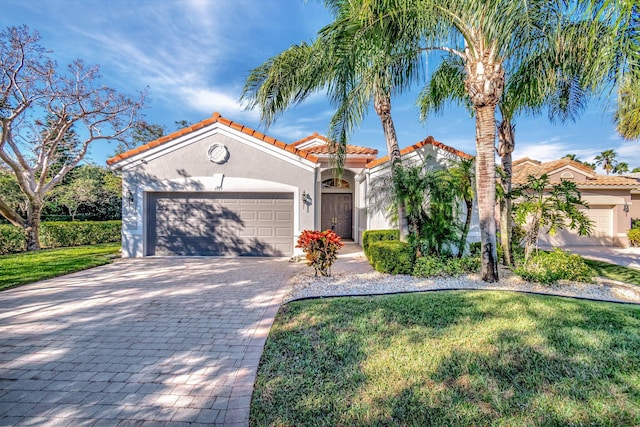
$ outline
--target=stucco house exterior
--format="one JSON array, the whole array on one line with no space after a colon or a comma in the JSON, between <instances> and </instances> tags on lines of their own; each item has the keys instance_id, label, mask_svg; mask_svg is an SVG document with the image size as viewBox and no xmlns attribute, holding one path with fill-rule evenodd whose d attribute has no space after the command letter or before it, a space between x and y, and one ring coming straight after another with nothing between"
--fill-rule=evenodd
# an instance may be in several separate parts
<instances>
[{"instance_id":1,"label":"stucco house exterior","mask_svg":"<svg viewBox=\"0 0 640 427\"><path fill-rule=\"evenodd\" d=\"M372 215L368 206L369 183L378 175L388 173L388 158L376 159L378 150L350 145L346 147L344 171L340 179L336 178L332 165L329 140L317 133L288 144L214 113L211 117L179 131L109 159L108 166L123 173L123 226L122 237L124 257L163 256L222 256L226 255L289 256L299 253L295 246L299 234L306 229L333 229L345 240L359 242L363 231L369 229L388 228L392 226L382 211ZM470 156L436 141L430 137L402 151L403 162L429 161L444 165Z\"/></svg>"},{"instance_id":2,"label":"stucco house exterior","mask_svg":"<svg viewBox=\"0 0 640 427\"><path fill-rule=\"evenodd\" d=\"M566 158L547 162L541 162L526 157L513 162L513 185L520 185L526 183L528 175L532 175L538 177L546 173L553 184L564 180L575 181L583 200L587 202L589 208L582 211L593 221L594 228L591 236L579 236L576 231L566 230L560 230L553 236L546 233L540 233L540 244L560 247L569 245L580 246L596 246L601 245L628 246L627 232L630 228L632 218L640 218L640 180L631 176L609 175L600 175L588 166Z\"/></svg>"}]
</instances>

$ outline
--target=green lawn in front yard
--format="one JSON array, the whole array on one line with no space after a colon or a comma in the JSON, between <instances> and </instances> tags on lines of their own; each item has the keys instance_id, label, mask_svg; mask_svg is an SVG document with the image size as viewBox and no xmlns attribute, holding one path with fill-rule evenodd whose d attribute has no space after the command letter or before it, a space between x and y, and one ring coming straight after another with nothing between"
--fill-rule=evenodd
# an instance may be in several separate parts
<instances>
[{"instance_id":1,"label":"green lawn in front yard","mask_svg":"<svg viewBox=\"0 0 640 427\"><path fill-rule=\"evenodd\" d=\"M358 426L381 425L640 425L640 307L506 292L447 291L418 294L309 300L290 303L282 307L269 336L261 361L251 405L251 426L350 425Z\"/></svg>"},{"instance_id":2,"label":"green lawn in front yard","mask_svg":"<svg viewBox=\"0 0 640 427\"><path fill-rule=\"evenodd\" d=\"M0 291L5 289L86 269L110 263L120 253L121 243L106 243L93 245L51 249L0 256Z\"/></svg>"},{"instance_id":3,"label":"green lawn in front yard","mask_svg":"<svg viewBox=\"0 0 640 427\"><path fill-rule=\"evenodd\" d=\"M584 258L585 262L593 269L595 270L598 276L599 276L640 286L640 270L609 263Z\"/></svg>"}]
</instances>

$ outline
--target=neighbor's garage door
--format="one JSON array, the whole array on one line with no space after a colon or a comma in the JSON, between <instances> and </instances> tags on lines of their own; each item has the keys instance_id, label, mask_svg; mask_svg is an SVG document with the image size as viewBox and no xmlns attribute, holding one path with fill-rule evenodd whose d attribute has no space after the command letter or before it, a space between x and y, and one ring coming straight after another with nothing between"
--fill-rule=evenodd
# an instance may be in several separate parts
<instances>
[{"instance_id":1,"label":"neighbor's garage door","mask_svg":"<svg viewBox=\"0 0 640 427\"><path fill-rule=\"evenodd\" d=\"M565 230L558 231L555 236L542 236L541 241L556 246L566 245L583 246L610 245L613 243L612 231L613 229L612 217L613 209L611 206L593 206L588 209L581 209L593 223L593 228L590 236L580 236L577 231Z\"/></svg>"},{"instance_id":2,"label":"neighbor's garage door","mask_svg":"<svg viewBox=\"0 0 640 427\"><path fill-rule=\"evenodd\" d=\"M293 252L293 194L289 193L149 193L148 204L148 234L147 255L203 255L208 256L229 255L276 256L290 256Z\"/></svg>"}]
</instances>

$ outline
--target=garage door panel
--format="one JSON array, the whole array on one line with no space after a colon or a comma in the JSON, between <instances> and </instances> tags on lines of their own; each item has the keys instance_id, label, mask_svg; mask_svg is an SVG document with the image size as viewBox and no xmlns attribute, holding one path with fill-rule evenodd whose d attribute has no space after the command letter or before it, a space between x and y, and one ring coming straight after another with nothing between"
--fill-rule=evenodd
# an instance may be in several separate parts
<instances>
[{"instance_id":1,"label":"garage door panel","mask_svg":"<svg viewBox=\"0 0 640 427\"><path fill-rule=\"evenodd\" d=\"M208 256L231 255L277 256L287 256L293 254L293 195L285 193L149 193L148 230L148 255L201 255Z\"/></svg>"},{"instance_id":2,"label":"garage door panel","mask_svg":"<svg viewBox=\"0 0 640 427\"><path fill-rule=\"evenodd\" d=\"M541 231L540 239L540 243L555 246L597 246L610 245L614 244L612 215L613 211L613 206L591 206L590 209L580 209L592 222L592 233L588 236L580 236L577 231L564 229L559 231L553 236Z\"/></svg>"}]
</instances>

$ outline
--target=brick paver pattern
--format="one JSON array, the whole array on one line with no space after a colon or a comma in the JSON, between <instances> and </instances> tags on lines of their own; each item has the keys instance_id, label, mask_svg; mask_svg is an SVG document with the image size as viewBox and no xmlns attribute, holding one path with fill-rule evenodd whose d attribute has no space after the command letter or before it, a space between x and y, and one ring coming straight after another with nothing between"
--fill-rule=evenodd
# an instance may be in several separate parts
<instances>
[{"instance_id":1,"label":"brick paver pattern","mask_svg":"<svg viewBox=\"0 0 640 427\"><path fill-rule=\"evenodd\" d=\"M304 268L303 263L291 264L286 259L242 258L146 258L121 260L113 264L10 290L0 294L0 425L32 424L41 425L192 425L247 425L255 375L265 341L292 274Z\"/></svg>"}]
</instances>

